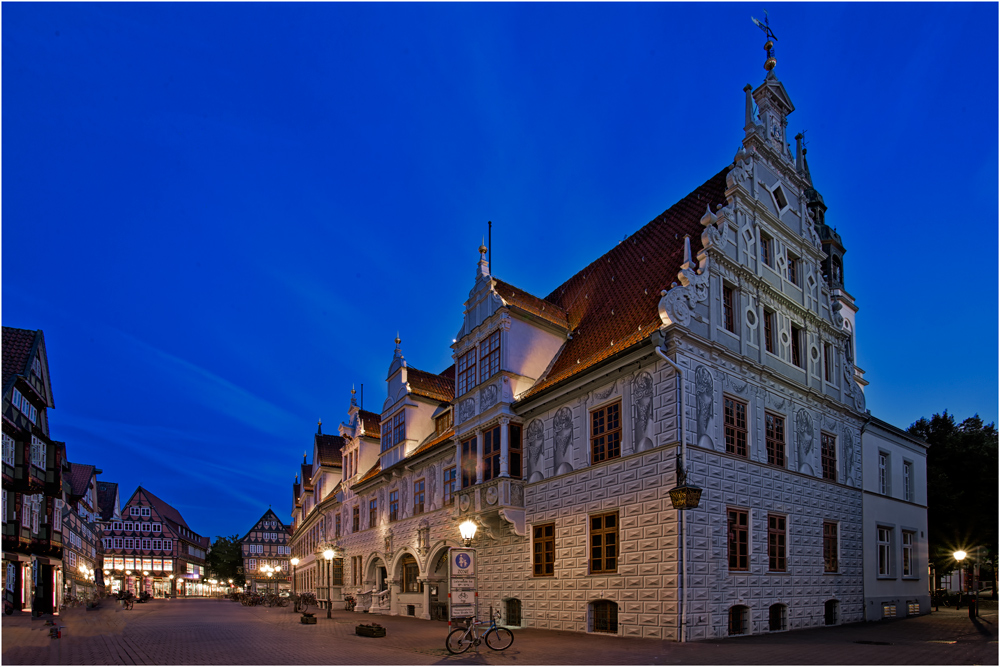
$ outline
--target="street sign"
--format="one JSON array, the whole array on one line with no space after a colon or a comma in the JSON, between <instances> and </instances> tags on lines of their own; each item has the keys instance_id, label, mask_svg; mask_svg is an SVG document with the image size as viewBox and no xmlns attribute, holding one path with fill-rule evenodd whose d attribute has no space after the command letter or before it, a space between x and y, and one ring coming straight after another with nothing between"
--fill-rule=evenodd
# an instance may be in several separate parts
<instances>
[{"instance_id":1,"label":"street sign","mask_svg":"<svg viewBox=\"0 0 1000 667\"><path fill-rule=\"evenodd\" d=\"M474 605L452 605L451 610L451 618L470 618L475 616L475 610Z\"/></svg>"},{"instance_id":2,"label":"street sign","mask_svg":"<svg viewBox=\"0 0 1000 667\"><path fill-rule=\"evenodd\" d=\"M471 605L475 604L476 594L474 591L457 591L453 590L451 593L452 605Z\"/></svg>"},{"instance_id":3,"label":"street sign","mask_svg":"<svg viewBox=\"0 0 1000 667\"><path fill-rule=\"evenodd\" d=\"M476 586L474 578L452 578L450 588L452 591L461 590L475 590Z\"/></svg>"},{"instance_id":4,"label":"street sign","mask_svg":"<svg viewBox=\"0 0 1000 667\"><path fill-rule=\"evenodd\" d=\"M451 554L451 577L457 577L466 578L475 576L475 552L471 550L452 549Z\"/></svg>"}]
</instances>

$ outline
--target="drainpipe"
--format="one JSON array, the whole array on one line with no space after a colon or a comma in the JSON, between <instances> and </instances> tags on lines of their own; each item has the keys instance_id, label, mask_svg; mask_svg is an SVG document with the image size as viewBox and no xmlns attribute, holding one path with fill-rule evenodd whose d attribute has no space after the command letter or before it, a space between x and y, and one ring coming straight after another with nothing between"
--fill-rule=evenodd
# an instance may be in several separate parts
<instances>
[{"instance_id":1,"label":"drainpipe","mask_svg":"<svg viewBox=\"0 0 1000 667\"><path fill-rule=\"evenodd\" d=\"M680 413L680 437L681 467L686 470L686 448L685 444L686 422L686 409L684 392L683 369L666 355L662 348L657 345L654 349L658 356L675 369L678 382ZM686 604L688 587L686 561L686 517L688 513L684 510L680 510L681 514L680 546L681 554L682 587L680 611L680 642L686 642Z\"/></svg>"},{"instance_id":2,"label":"drainpipe","mask_svg":"<svg viewBox=\"0 0 1000 667\"><path fill-rule=\"evenodd\" d=\"M871 422L873 418L870 410L866 410L867 417L860 430L860 434L858 446L860 451L864 451L862 442L864 432ZM863 577L863 599L862 608L864 621L868 621L867 586L867 579ZM861 480L858 481L863 494L864 463L862 464L862 470ZM863 513L862 521L865 519ZM862 460L864 460L862 455Z\"/></svg>"}]
</instances>

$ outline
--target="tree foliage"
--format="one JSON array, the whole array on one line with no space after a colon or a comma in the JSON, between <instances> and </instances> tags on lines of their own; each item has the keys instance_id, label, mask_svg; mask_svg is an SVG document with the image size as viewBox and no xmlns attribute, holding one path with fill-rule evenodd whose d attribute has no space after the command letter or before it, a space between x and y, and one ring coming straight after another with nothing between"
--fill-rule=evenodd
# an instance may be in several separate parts
<instances>
[{"instance_id":1,"label":"tree foliage","mask_svg":"<svg viewBox=\"0 0 1000 667\"><path fill-rule=\"evenodd\" d=\"M950 571L956 566L951 554L960 548L972 554L975 547L981 547L983 560L991 563L995 582L998 534L998 433L994 423L984 424L977 414L957 424L954 416L946 412L934 415L930 420L922 417L907 430L911 434L928 442L927 467L928 518L930 558L938 573Z\"/></svg>"},{"instance_id":2,"label":"tree foliage","mask_svg":"<svg viewBox=\"0 0 1000 667\"><path fill-rule=\"evenodd\" d=\"M206 557L206 563L209 576L216 578L221 582L227 582L232 579L234 585L241 587L245 585L243 565L242 547L239 535L233 535L229 537L218 536Z\"/></svg>"}]
</instances>

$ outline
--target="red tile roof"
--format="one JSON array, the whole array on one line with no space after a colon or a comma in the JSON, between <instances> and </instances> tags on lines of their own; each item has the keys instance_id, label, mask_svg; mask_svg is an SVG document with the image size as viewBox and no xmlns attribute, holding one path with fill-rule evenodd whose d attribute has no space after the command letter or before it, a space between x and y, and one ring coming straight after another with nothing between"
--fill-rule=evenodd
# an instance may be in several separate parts
<instances>
[{"instance_id":1,"label":"red tile roof","mask_svg":"<svg viewBox=\"0 0 1000 667\"><path fill-rule=\"evenodd\" d=\"M726 174L730 168L726 167L673 206L557 288L545 299L566 310L572 334L548 372L524 396L531 396L590 367L645 338L662 325L657 310L661 290L668 289L675 282L683 260L683 236L691 234L693 255L700 249L701 219L709 205L714 213L719 205L725 205Z\"/></svg>"},{"instance_id":2,"label":"red tile roof","mask_svg":"<svg viewBox=\"0 0 1000 667\"><path fill-rule=\"evenodd\" d=\"M86 495L91 479L95 473L95 466L91 465L73 463L69 463L70 469L66 478L70 483L70 494L73 502L74 501Z\"/></svg>"},{"instance_id":3,"label":"red tile roof","mask_svg":"<svg viewBox=\"0 0 1000 667\"><path fill-rule=\"evenodd\" d=\"M295 505L298 505L300 501L301 484L298 482L293 482L293 501Z\"/></svg>"},{"instance_id":4,"label":"red tile roof","mask_svg":"<svg viewBox=\"0 0 1000 667\"><path fill-rule=\"evenodd\" d=\"M381 417L379 414L359 409L358 413L365 436L374 439L380 439L380 423Z\"/></svg>"},{"instance_id":5,"label":"red tile roof","mask_svg":"<svg viewBox=\"0 0 1000 667\"><path fill-rule=\"evenodd\" d=\"M454 380L441 375L437 375L411 367L407 367L407 381L413 394L448 403L454 399Z\"/></svg>"},{"instance_id":6,"label":"red tile roof","mask_svg":"<svg viewBox=\"0 0 1000 667\"><path fill-rule=\"evenodd\" d=\"M41 332L8 327L4 326L2 330L2 366L4 391L6 391L14 376L26 373L30 367L30 360L36 337Z\"/></svg>"},{"instance_id":7,"label":"red tile roof","mask_svg":"<svg viewBox=\"0 0 1000 667\"><path fill-rule=\"evenodd\" d=\"M316 447L320 465L338 467L342 466L342 448L344 444L343 438L338 435L328 435L316 434L315 439Z\"/></svg>"},{"instance_id":8,"label":"red tile roof","mask_svg":"<svg viewBox=\"0 0 1000 667\"><path fill-rule=\"evenodd\" d=\"M561 307L549 301L544 300L494 277L494 289L507 304L514 306L545 320L565 330L569 328L567 312Z\"/></svg>"},{"instance_id":9,"label":"red tile roof","mask_svg":"<svg viewBox=\"0 0 1000 667\"><path fill-rule=\"evenodd\" d=\"M98 481L97 486L97 497L98 505L102 520L106 521L111 520L114 514L115 504L118 488L118 484L112 482Z\"/></svg>"},{"instance_id":10,"label":"red tile roof","mask_svg":"<svg viewBox=\"0 0 1000 667\"><path fill-rule=\"evenodd\" d=\"M133 496L140 492L144 494L155 508L161 517L169 519L175 523L191 530L184 520L179 511L143 487L139 486Z\"/></svg>"},{"instance_id":11,"label":"red tile roof","mask_svg":"<svg viewBox=\"0 0 1000 667\"><path fill-rule=\"evenodd\" d=\"M371 479L377 476L381 471L381 459L379 459L372 468L361 477L356 483L362 483Z\"/></svg>"},{"instance_id":12,"label":"red tile roof","mask_svg":"<svg viewBox=\"0 0 1000 667\"><path fill-rule=\"evenodd\" d=\"M414 457L428 451L441 443L453 438L455 433L454 428L451 428L439 435L431 434L422 444L417 447L407 459Z\"/></svg>"},{"instance_id":13,"label":"red tile roof","mask_svg":"<svg viewBox=\"0 0 1000 667\"><path fill-rule=\"evenodd\" d=\"M302 487L303 491L312 491L312 466L309 464L303 463L301 467L301 473Z\"/></svg>"}]
</instances>

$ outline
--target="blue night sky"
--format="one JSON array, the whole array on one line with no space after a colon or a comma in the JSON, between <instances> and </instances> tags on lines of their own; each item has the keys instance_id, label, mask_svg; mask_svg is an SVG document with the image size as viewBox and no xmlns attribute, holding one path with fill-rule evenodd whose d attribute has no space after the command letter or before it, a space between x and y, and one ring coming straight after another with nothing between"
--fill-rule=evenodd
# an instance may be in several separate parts
<instances>
[{"instance_id":1,"label":"blue night sky","mask_svg":"<svg viewBox=\"0 0 1000 667\"><path fill-rule=\"evenodd\" d=\"M764 17L758 4L48 4L2 4L2 324L45 331L56 406L50 415L52 437L66 441L71 461L96 464L126 497L141 483L179 509L195 531L209 535L244 533L269 506L289 517L293 477L321 417L329 433L346 417L352 384L365 385L365 408L379 412L397 329L409 364L436 373L447 367L488 220L493 220L494 275L541 297L731 162L743 136L744 84L763 81L764 35L749 20ZM874 415L904 428L937 411L997 420L998 4L776 4L770 7L780 77L796 106L788 129L807 132L811 173L848 250L844 277L858 304L858 364L868 372L867 401Z\"/></svg>"}]
</instances>

